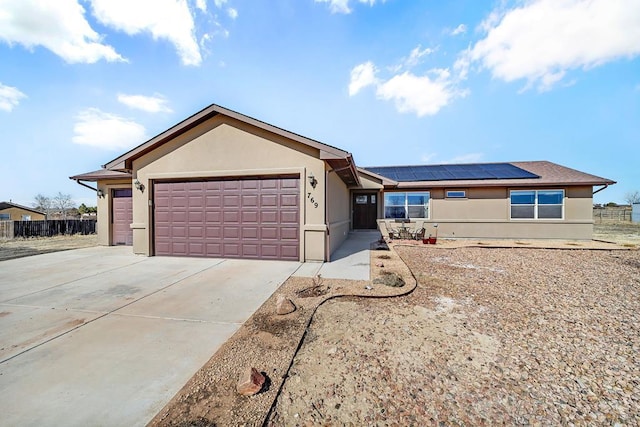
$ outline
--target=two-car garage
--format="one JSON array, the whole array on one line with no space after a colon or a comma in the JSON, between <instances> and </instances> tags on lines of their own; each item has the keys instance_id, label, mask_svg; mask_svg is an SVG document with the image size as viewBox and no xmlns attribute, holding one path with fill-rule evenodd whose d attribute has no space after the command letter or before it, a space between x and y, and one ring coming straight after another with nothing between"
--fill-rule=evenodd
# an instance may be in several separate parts
<instances>
[{"instance_id":1,"label":"two-car garage","mask_svg":"<svg viewBox=\"0 0 640 427\"><path fill-rule=\"evenodd\" d=\"M153 186L154 244L156 255L238 258L261 259L300 260L300 179L296 176L280 176L276 177L255 177L240 179L226 179L155 182Z\"/></svg>"}]
</instances>

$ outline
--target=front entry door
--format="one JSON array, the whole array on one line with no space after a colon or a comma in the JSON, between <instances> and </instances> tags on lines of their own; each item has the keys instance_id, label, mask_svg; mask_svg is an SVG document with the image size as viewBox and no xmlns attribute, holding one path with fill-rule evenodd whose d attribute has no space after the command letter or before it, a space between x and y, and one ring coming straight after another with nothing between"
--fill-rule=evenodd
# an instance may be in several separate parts
<instances>
[{"instance_id":1,"label":"front entry door","mask_svg":"<svg viewBox=\"0 0 640 427\"><path fill-rule=\"evenodd\" d=\"M353 193L353 229L377 229L377 194L373 194Z\"/></svg>"}]
</instances>

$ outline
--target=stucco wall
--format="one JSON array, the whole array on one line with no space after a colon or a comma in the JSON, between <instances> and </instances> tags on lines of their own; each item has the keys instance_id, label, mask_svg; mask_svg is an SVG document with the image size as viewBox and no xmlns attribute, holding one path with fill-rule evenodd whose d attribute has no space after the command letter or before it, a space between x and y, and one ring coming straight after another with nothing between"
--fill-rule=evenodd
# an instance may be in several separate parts
<instances>
[{"instance_id":1,"label":"stucco wall","mask_svg":"<svg viewBox=\"0 0 640 427\"><path fill-rule=\"evenodd\" d=\"M588 186L565 187L557 186L549 189L565 189L564 208L564 218L560 220L510 220L510 211L509 188L501 187L467 188L467 197L463 199L445 198L445 189L431 189L430 219L425 222L426 235L437 235L444 238L541 239L566 239L587 240L592 239L593 228L592 211L592 187ZM433 224L438 224L437 231ZM459 188L452 188L448 190L456 190Z\"/></svg>"},{"instance_id":2,"label":"stucco wall","mask_svg":"<svg viewBox=\"0 0 640 427\"><path fill-rule=\"evenodd\" d=\"M134 216L134 252L148 255L152 253L151 206L153 180L229 177L259 176L295 174L300 176L301 260L324 260L326 235L325 214L325 163L319 158L319 150L262 130L225 116L217 116L134 161L133 176L145 186L145 192L133 191ZM312 173L318 181L315 188L310 187L308 177Z\"/></svg>"},{"instance_id":3,"label":"stucco wall","mask_svg":"<svg viewBox=\"0 0 640 427\"><path fill-rule=\"evenodd\" d=\"M99 189L103 191L105 197L97 197L97 222L96 226L97 234L97 244L99 245L106 246L111 245L112 227L111 217L112 213L112 189L124 189L132 187L132 180L99 180L97 183Z\"/></svg>"},{"instance_id":4,"label":"stucco wall","mask_svg":"<svg viewBox=\"0 0 640 427\"><path fill-rule=\"evenodd\" d=\"M30 220L44 220L46 215L15 207L11 207L1 210L0 213L11 215L10 216L10 220L15 221L21 221L23 215L27 215L31 217Z\"/></svg>"},{"instance_id":5,"label":"stucco wall","mask_svg":"<svg viewBox=\"0 0 640 427\"><path fill-rule=\"evenodd\" d=\"M327 224L329 231L328 239L329 241L329 251L331 255L344 241L347 237L350 229L351 220L350 216L350 191L343 181L337 176L335 172L331 172L327 168L327 199L329 201L327 212Z\"/></svg>"}]
</instances>

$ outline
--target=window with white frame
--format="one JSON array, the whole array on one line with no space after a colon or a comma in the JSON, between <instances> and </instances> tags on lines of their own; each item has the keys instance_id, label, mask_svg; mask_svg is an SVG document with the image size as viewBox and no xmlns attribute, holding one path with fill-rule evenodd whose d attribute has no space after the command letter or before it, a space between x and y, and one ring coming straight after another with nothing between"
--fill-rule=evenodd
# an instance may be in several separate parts
<instances>
[{"instance_id":1,"label":"window with white frame","mask_svg":"<svg viewBox=\"0 0 640 427\"><path fill-rule=\"evenodd\" d=\"M11 218L10 214L8 213L0 213L0 220L10 220Z\"/></svg>"},{"instance_id":2,"label":"window with white frame","mask_svg":"<svg viewBox=\"0 0 640 427\"><path fill-rule=\"evenodd\" d=\"M31 215L27 215L23 214L22 217L22 221L31 221Z\"/></svg>"},{"instance_id":3,"label":"window with white frame","mask_svg":"<svg viewBox=\"0 0 640 427\"><path fill-rule=\"evenodd\" d=\"M446 193L446 197L449 198L466 198L466 191L464 190L447 190Z\"/></svg>"},{"instance_id":4,"label":"window with white frame","mask_svg":"<svg viewBox=\"0 0 640 427\"><path fill-rule=\"evenodd\" d=\"M384 202L385 218L429 218L429 210L430 192L388 192L384 194Z\"/></svg>"},{"instance_id":5,"label":"window with white frame","mask_svg":"<svg viewBox=\"0 0 640 427\"><path fill-rule=\"evenodd\" d=\"M510 193L510 219L563 219L564 195L564 190L512 190Z\"/></svg>"}]
</instances>

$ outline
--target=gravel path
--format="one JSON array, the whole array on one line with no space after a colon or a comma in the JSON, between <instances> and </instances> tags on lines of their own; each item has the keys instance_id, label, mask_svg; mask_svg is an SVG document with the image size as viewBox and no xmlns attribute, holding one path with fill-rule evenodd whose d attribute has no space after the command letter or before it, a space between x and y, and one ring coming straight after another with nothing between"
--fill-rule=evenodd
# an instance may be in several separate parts
<instances>
[{"instance_id":1,"label":"gravel path","mask_svg":"<svg viewBox=\"0 0 640 427\"><path fill-rule=\"evenodd\" d=\"M640 251L610 251L473 248L448 249L419 246L397 248L418 280L419 286L410 296L388 300L358 300L327 302L315 315L310 331L296 359L271 418L272 425L464 425L503 424L515 425L640 425Z\"/></svg>"}]
</instances>

